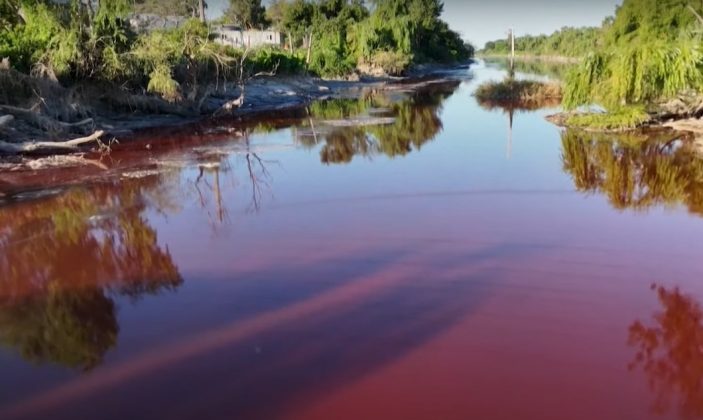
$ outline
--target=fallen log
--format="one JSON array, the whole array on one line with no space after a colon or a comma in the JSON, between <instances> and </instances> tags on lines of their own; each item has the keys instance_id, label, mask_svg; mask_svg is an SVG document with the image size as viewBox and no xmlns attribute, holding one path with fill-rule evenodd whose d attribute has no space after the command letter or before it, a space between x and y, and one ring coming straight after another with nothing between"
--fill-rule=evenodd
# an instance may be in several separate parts
<instances>
[{"instance_id":1,"label":"fallen log","mask_svg":"<svg viewBox=\"0 0 703 420\"><path fill-rule=\"evenodd\" d=\"M2 128L8 125L13 121L14 121L14 117L11 115L2 115L4 116L0 116L0 128Z\"/></svg>"},{"instance_id":2,"label":"fallen log","mask_svg":"<svg viewBox=\"0 0 703 420\"><path fill-rule=\"evenodd\" d=\"M100 130L87 137L82 137L62 142L51 142L47 141L37 142L10 143L8 142L0 141L0 154L6 154L15 155L28 154L40 152L58 151L69 152L79 150L79 146L88 143L96 141L106 133Z\"/></svg>"}]
</instances>

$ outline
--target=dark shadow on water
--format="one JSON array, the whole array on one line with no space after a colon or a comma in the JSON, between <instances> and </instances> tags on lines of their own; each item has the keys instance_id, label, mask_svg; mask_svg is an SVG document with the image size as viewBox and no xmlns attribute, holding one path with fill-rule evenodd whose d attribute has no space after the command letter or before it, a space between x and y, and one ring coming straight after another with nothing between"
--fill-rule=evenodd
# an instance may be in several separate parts
<instances>
[{"instance_id":1,"label":"dark shadow on water","mask_svg":"<svg viewBox=\"0 0 703 420\"><path fill-rule=\"evenodd\" d=\"M375 267L351 282L370 287L367 293L344 304L321 308L310 314L274 325L243 339L212 348L180 362L166 366L103 389L95 389L78 400L52 410L53 418L71 418L77 416L99 416L103 418L127 418L137 415L152 415L170 418L190 418L194 417L264 419L281 418L286 411L353 382L390 364L438 336L468 315L491 293L491 281L504 275L490 263L503 258L528 258L532 253L545 251L523 246L497 246L462 255L458 253L433 258L431 264L403 269L403 261L389 261L381 267ZM385 276L402 268L400 279L386 281ZM332 292L349 284L336 282ZM380 276L377 282L365 283L369 277ZM279 301L283 309L293 302Z\"/></svg>"}]
</instances>

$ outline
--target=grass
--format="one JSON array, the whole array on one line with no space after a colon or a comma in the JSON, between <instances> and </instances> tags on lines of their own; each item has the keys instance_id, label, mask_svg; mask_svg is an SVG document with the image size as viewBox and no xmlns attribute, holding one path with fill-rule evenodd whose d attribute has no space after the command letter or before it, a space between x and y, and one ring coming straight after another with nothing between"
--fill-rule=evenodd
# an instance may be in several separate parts
<instances>
[{"instance_id":1,"label":"grass","mask_svg":"<svg viewBox=\"0 0 703 420\"><path fill-rule=\"evenodd\" d=\"M561 86L557 83L548 83L526 80L517 80L507 79L501 82L488 82L483 84L478 87L475 93L476 98L480 101L533 101L551 99L559 99L563 96Z\"/></svg>"},{"instance_id":2,"label":"grass","mask_svg":"<svg viewBox=\"0 0 703 420\"><path fill-rule=\"evenodd\" d=\"M649 116L645 111L643 107L637 106L627 106L616 110L604 113L581 113L572 115L566 118L565 125L570 127L605 131L614 130L628 130L638 128L650 120Z\"/></svg>"},{"instance_id":3,"label":"grass","mask_svg":"<svg viewBox=\"0 0 703 420\"><path fill-rule=\"evenodd\" d=\"M488 82L479 86L474 94L481 106L490 109L498 107L531 110L547 107L555 107L560 104L562 96L561 84L551 82L547 83L535 81L507 79L501 82Z\"/></svg>"}]
</instances>

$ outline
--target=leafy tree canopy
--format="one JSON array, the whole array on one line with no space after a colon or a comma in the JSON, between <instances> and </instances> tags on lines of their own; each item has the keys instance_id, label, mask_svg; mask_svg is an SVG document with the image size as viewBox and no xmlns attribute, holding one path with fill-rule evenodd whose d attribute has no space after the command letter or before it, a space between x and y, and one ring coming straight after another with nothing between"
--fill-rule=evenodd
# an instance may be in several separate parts
<instances>
[{"instance_id":1,"label":"leafy tree canopy","mask_svg":"<svg viewBox=\"0 0 703 420\"><path fill-rule=\"evenodd\" d=\"M243 28L251 29L254 28L265 28L269 23L266 14L266 9L262 5L260 0L230 0L230 4L228 9L225 12L224 20L229 21L238 25Z\"/></svg>"}]
</instances>

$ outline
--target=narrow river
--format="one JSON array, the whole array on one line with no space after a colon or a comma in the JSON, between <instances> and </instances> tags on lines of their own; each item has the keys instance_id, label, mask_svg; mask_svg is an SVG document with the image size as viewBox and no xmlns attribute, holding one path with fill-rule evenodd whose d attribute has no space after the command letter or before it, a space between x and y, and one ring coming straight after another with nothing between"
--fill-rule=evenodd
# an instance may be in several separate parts
<instances>
[{"instance_id":1,"label":"narrow river","mask_svg":"<svg viewBox=\"0 0 703 420\"><path fill-rule=\"evenodd\" d=\"M8 193L0 206L0 419L14 419L387 419L660 419L703 418L703 160L673 134L607 136L560 130L543 119L556 109L514 110L478 104L472 93L480 82L505 76L501 69L479 63L456 81L431 84L415 93L369 94L359 101L339 100L314 104L306 112L247 127L244 139L213 129L169 134L189 147L140 152L148 164L82 183Z\"/></svg>"}]
</instances>

